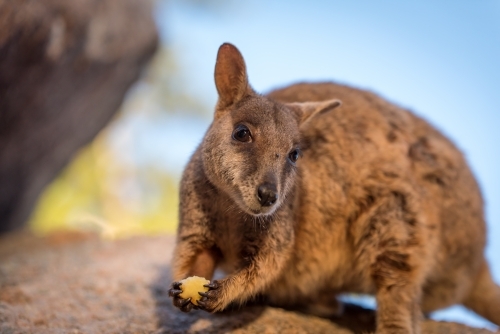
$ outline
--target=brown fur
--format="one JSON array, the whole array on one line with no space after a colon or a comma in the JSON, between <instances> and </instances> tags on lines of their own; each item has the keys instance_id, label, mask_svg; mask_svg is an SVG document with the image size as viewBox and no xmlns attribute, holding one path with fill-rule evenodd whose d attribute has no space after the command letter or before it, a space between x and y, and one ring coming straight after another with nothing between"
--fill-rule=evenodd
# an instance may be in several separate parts
<instances>
[{"instance_id":1,"label":"brown fur","mask_svg":"<svg viewBox=\"0 0 500 334\"><path fill-rule=\"evenodd\" d=\"M420 315L457 303L463 304L500 326L500 289L492 280L484 258L485 230L482 199L479 188L462 155L454 145L425 121L369 92L331 83L297 84L260 96L248 84L244 60L238 50L230 44L223 44L218 53L215 76L219 98L213 122L185 170L181 184L180 222L174 259L174 281L196 274L211 279L216 266L223 268L229 276L215 282L202 300L202 308L211 312L223 310L232 303L241 304L258 295L264 296L271 304L286 307L298 307L321 315L338 314L341 309L335 299L335 294L347 292L374 294L377 301L377 333L418 333ZM278 200L273 206L260 206L257 194L258 186L264 183L276 185ZM251 142L241 142L231 137L238 124L246 124L251 134ZM300 145L302 155L295 165L289 161L288 154ZM177 297L174 283L174 304L188 312L192 306Z\"/></svg>"}]
</instances>

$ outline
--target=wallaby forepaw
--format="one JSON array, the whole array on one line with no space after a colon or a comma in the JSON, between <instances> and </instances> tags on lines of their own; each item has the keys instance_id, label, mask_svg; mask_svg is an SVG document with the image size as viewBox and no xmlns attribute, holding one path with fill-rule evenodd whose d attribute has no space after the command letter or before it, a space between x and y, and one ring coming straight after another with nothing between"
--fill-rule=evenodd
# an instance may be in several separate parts
<instances>
[{"instance_id":1,"label":"wallaby forepaw","mask_svg":"<svg viewBox=\"0 0 500 334\"><path fill-rule=\"evenodd\" d=\"M209 284L203 285L210 290L206 292L198 292L202 298L198 301L199 308L209 312L213 312L222 310L221 300L220 296L221 294L220 283L217 281L213 281Z\"/></svg>"},{"instance_id":2,"label":"wallaby forepaw","mask_svg":"<svg viewBox=\"0 0 500 334\"><path fill-rule=\"evenodd\" d=\"M169 297L178 297L182 292L181 287L180 289L181 283L179 282L174 282L171 289L169 289L168 294L169 292Z\"/></svg>"},{"instance_id":3,"label":"wallaby forepaw","mask_svg":"<svg viewBox=\"0 0 500 334\"><path fill-rule=\"evenodd\" d=\"M180 289L181 283L179 282L174 282L171 289L169 289L169 296L174 298L173 299L173 305L178 308L183 312L188 312L192 310L193 309L198 309L198 307L192 303L191 302L191 298L184 299L179 296L182 292L181 287Z\"/></svg>"}]
</instances>

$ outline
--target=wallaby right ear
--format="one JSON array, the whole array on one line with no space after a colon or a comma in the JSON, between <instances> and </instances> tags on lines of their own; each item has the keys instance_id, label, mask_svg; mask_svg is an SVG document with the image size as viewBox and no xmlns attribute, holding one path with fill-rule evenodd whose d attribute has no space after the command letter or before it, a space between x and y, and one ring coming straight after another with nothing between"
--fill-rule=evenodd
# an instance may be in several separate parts
<instances>
[{"instance_id":1,"label":"wallaby right ear","mask_svg":"<svg viewBox=\"0 0 500 334\"><path fill-rule=\"evenodd\" d=\"M220 110L232 105L240 100L247 94L252 92L248 82L246 67L243 57L237 48L233 44L225 43L220 46L218 51L214 74L216 87L218 92L219 98L217 105L217 110Z\"/></svg>"},{"instance_id":2,"label":"wallaby right ear","mask_svg":"<svg viewBox=\"0 0 500 334\"><path fill-rule=\"evenodd\" d=\"M336 108L342 104L340 100L334 99L324 101L316 102L303 102L285 103L286 106L293 111L300 126L306 123L313 117L318 114L324 113Z\"/></svg>"}]
</instances>

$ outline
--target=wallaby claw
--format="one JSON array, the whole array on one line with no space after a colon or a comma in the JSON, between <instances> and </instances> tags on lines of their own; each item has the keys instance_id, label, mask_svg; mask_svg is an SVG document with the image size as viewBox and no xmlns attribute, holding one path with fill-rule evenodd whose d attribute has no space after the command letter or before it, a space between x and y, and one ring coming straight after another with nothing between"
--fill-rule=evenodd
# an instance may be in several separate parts
<instances>
[{"instance_id":1,"label":"wallaby claw","mask_svg":"<svg viewBox=\"0 0 500 334\"><path fill-rule=\"evenodd\" d=\"M191 302L191 297L190 297L186 299L185 299L180 302L180 306L183 307L184 307Z\"/></svg>"},{"instance_id":2,"label":"wallaby claw","mask_svg":"<svg viewBox=\"0 0 500 334\"><path fill-rule=\"evenodd\" d=\"M180 309L182 312L186 312L186 313L190 311L194 308L194 306L190 301L190 297L189 300L184 306L180 307Z\"/></svg>"},{"instance_id":3,"label":"wallaby claw","mask_svg":"<svg viewBox=\"0 0 500 334\"><path fill-rule=\"evenodd\" d=\"M169 290L169 296L171 297L175 297L179 296L182 292L182 290L178 289L180 290L174 289L173 288Z\"/></svg>"},{"instance_id":4,"label":"wallaby claw","mask_svg":"<svg viewBox=\"0 0 500 334\"><path fill-rule=\"evenodd\" d=\"M199 308L204 309L206 308L206 299L204 300L201 299L197 301ZM204 298L206 298L205 296Z\"/></svg>"},{"instance_id":5,"label":"wallaby claw","mask_svg":"<svg viewBox=\"0 0 500 334\"><path fill-rule=\"evenodd\" d=\"M205 287L209 288L211 290L217 289L218 288L218 284L217 281L214 281L208 284L202 285Z\"/></svg>"}]
</instances>

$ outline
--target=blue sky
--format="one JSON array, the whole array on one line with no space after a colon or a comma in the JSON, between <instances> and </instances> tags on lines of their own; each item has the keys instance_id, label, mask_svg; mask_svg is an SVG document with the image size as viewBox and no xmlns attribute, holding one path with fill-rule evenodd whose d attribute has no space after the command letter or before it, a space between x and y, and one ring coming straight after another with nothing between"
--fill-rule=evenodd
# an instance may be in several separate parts
<instances>
[{"instance_id":1,"label":"blue sky","mask_svg":"<svg viewBox=\"0 0 500 334\"><path fill-rule=\"evenodd\" d=\"M217 49L224 42L231 42L238 47L245 57L251 83L256 90L262 92L297 81L332 80L375 91L388 99L421 115L447 134L464 152L481 186L485 198L489 232L487 253L496 281L500 282L500 132L500 109L498 101L500 97L500 1L384 1L268 1L260 0L244 2L216 1L214 6L194 6L182 1L160 2L156 15L163 40L175 50L180 66L185 72L185 83L192 94L208 105L214 105L217 97L213 81L213 71ZM170 149L163 162L169 168L181 168L199 141L210 120L198 121L177 116L173 120L165 120L165 128L159 122L155 131L166 142L187 142L176 149ZM436 314L438 319L453 319L480 326L486 323L458 308Z\"/></svg>"}]
</instances>

